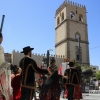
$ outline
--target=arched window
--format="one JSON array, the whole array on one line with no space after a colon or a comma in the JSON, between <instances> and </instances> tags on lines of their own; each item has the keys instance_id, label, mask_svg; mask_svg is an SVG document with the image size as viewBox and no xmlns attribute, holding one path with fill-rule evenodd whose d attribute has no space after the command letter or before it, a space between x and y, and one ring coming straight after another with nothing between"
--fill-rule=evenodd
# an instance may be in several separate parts
<instances>
[{"instance_id":1,"label":"arched window","mask_svg":"<svg viewBox=\"0 0 100 100\"><path fill-rule=\"evenodd\" d=\"M81 40L81 37L79 33L77 32L75 35L75 39L78 39L80 37Z\"/></svg>"},{"instance_id":2,"label":"arched window","mask_svg":"<svg viewBox=\"0 0 100 100\"><path fill-rule=\"evenodd\" d=\"M79 21L83 22L83 15L81 14L79 14Z\"/></svg>"},{"instance_id":3,"label":"arched window","mask_svg":"<svg viewBox=\"0 0 100 100\"><path fill-rule=\"evenodd\" d=\"M70 12L70 18L73 19L74 19L75 15L74 12Z\"/></svg>"},{"instance_id":4,"label":"arched window","mask_svg":"<svg viewBox=\"0 0 100 100\"><path fill-rule=\"evenodd\" d=\"M59 16L57 19L57 25L59 25L60 21Z\"/></svg>"},{"instance_id":5,"label":"arched window","mask_svg":"<svg viewBox=\"0 0 100 100\"><path fill-rule=\"evenodd\" d=\"M62 22L64 19L64 13L62 13Z\"/></svg>"}]
</instances>

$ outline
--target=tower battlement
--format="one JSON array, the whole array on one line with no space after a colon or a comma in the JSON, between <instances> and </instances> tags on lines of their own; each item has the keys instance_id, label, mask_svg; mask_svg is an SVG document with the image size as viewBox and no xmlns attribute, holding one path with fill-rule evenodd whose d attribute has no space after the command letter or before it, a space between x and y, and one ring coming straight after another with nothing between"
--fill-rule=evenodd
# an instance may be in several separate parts
<instances>
[{"instance_id":1,"label":"tower battlement","mask_svg":"<svg viewBox=\"0 0 100 100\"><path fill-rule=\"evenodd\" d=\"M72 1L70 0L65 0L56 11L56 15L61 9L62 11L63 7L66 7L68 5L75 6L73 7L80 8L86 10L86 9L85 5L80 4Z\"/></svg>"}]
</instances>

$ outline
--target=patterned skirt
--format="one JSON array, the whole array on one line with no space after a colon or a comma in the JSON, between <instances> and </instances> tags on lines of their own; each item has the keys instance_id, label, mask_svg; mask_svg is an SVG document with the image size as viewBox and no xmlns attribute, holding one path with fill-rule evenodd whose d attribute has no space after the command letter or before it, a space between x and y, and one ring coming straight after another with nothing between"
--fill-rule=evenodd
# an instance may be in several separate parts
<instances>
[{"instance_id":1,"label":"patterned skirt","mask_svg":"<svg viewBox=\"0 0 100 100\"><path fill-rule=\"evenodd\" d=\"M80 86L75 86L74 91L74 96L73 94L74 99L82 99L82 87ZM68 90L66 86L64 93L63 98L68 98Z\"/></svg>"},{"instance_id":2,"label":"patterned skirt","mask_svg":"<svg viewBox=\"0 0 100 100\"><path fill-rule=\"evenodd\" d=\"M82 99L82 87L80 86L75 86L74 91L74 99Z\"/></svg>"},{"instance_id":3,"label":"patterned skirt","mask_svg":"<svg viewBox=\"0 0 100 100\"><path fill-rule=\"evenodd\" d=\"M43 90L45 91L41 93L40 96L40 100L60 100L60 94L61 92L60 87L59 80L55 80L48 90L48 91Z\"/></svg>"},{"instance_id":4,"label":"patterned skirt","mask_svg":"<svg viewBox=\"0 0 100 100\"><path fill-rule=\"evenodd\" d=\"M19 89L13 89L13 100L20 100L21 94L21 88Z\"/></svg>"},{"instance_id":5,"label":"patterned skirt","mask_svg":"<svg viewBox=\"0 0 100 100\"><path fill-rule=\"evenodd\" d=\"M68 98L68 91L67 86L65 86L65 90L63 96L63 98Z\"/></svg>"},{"instance_id":6,"label":"patterned skirt","mask_svg":"<svg viewBox=\"0 0 100 100\"><path fill-rule=\"evenodd\" d=\"M0 100L5 100L5 99L2 93L1 92L0 90Z\"/></svg>"}]
</instances>

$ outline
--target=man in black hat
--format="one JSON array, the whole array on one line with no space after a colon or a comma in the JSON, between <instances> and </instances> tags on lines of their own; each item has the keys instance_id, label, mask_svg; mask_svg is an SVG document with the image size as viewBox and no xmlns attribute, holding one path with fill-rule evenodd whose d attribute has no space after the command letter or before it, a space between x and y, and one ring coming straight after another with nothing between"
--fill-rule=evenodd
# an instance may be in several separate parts
<instances>
[{"instance_id":1,"label":"man in black hat","mask_svg":"<svg viewBox=\"0 0 100 100\"><path fill-rule=\"evenodd\" d=\"M65 70L65 76L68 76L68 80L66 81L67 80L64 81L68 88L68 100L73 100L74 92L74 86L79 85L80 81L79 74L77 70L75 68L75 63L73 62L69 62L69 64L68 64L70 68Z\"/></svg>"},{"instance_id":2,"label":"man in black hat","mask_svg":"<svg viewBox=\"0 0 100 100\"><path fill-rule=\"evenodd\" d=\"M40 74L48 74L48 71L45 69L40 69L37 65L35 61L31 58L31 53L32 55L31 51L35 48L30 48L30 46L26 46L28 47L24 47L22 52L20 53L24 53L25 57L21 59L19 66L20 66L22 70L21 77L21 82L22 86L21 84L22 87L21 96L20 100L32 100L33 98L34 96L35 98L35 73Z\"/></svg>"}]
</instances>

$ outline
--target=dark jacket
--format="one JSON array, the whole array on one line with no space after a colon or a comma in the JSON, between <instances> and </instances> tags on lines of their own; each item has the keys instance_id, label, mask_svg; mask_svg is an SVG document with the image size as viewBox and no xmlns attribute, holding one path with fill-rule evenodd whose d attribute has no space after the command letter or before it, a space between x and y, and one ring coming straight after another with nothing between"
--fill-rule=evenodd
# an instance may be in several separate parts
<instances>
[{"instance_id":1,"label":"dark jacket","mask_svg":"<svg viewBox=\"0 0 100 100\"><path fill-rule=\"evenodd\" d=\"M64 78L64 83L66 84L75 85L79 85L80 83L80 77L78 71L78 70L71 68L70 69L66 69L64 75L68 76L68 80L65 80Z\"/></svg>"},{"instance_id":2,"label":"dark jacket","mask_svg":"<svg viewBox=\"0 0 100 100\"><path fill-rule=\"evenodd\" d=\"M48 71L44 69L41 69L39 68L34 60L28 57L25 57L21 59L19 66L20 66L22 70L21 77L21 81L22 87L33 89L34 89L35 85L35 73L40 74L48 74Z\"/></svg>"}]
</instances>

